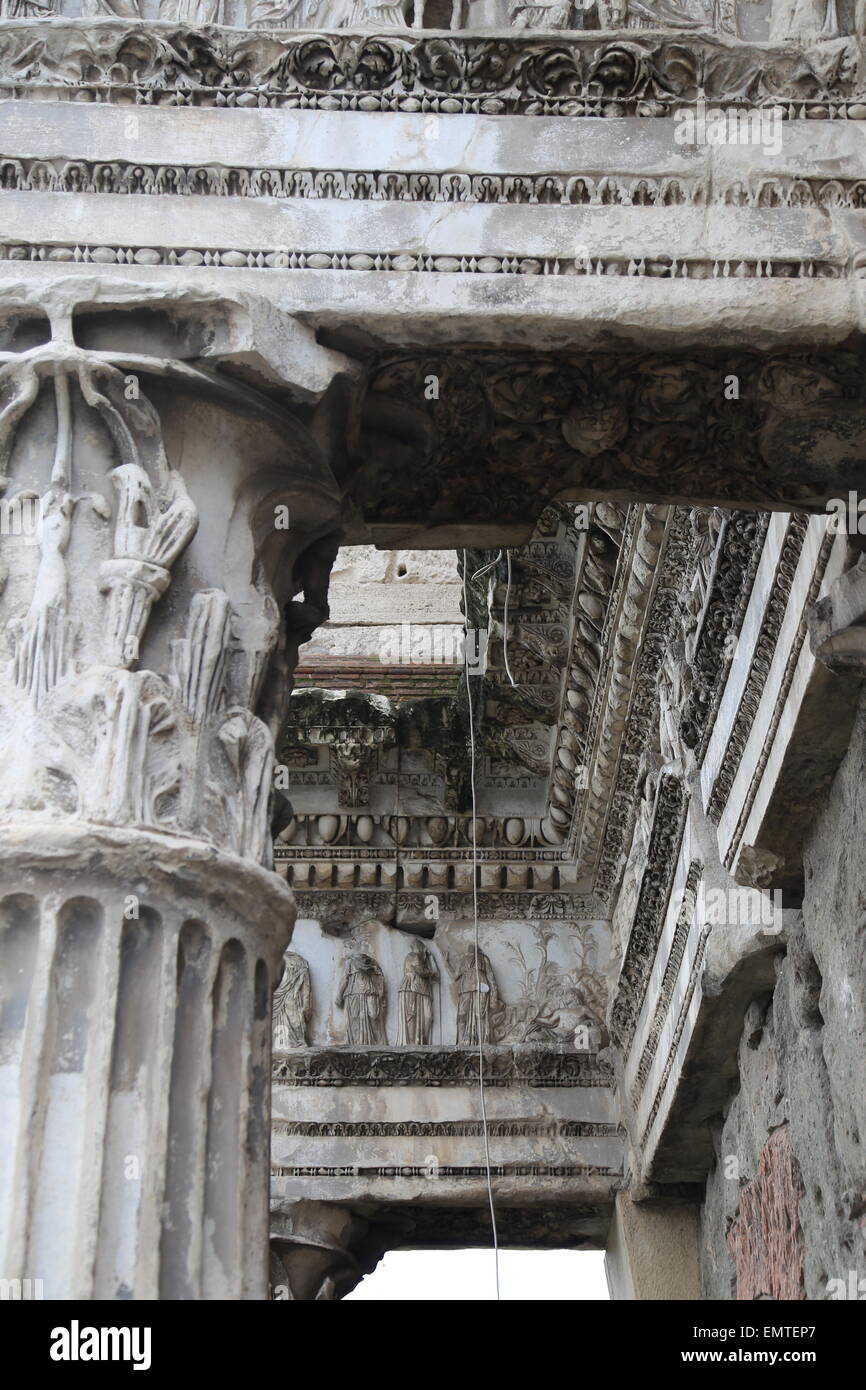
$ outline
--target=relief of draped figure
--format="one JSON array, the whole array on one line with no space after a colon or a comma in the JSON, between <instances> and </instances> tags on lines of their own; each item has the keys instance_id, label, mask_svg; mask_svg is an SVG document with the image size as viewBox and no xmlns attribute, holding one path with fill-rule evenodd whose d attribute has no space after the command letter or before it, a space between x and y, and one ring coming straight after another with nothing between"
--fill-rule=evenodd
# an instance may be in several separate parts
<instances>
[{"instance_id":1,"label":"relief of draped figure","mask_svg":"<svg viewBox=\"0 0 866 1390\"><path fill-rule=\"evenodd\" d=\"M429 1045L432 1040L433 1014L433 985L438 976L438 970L431 954L422 942L415 942L406 957L403 976L398 995L398 1046Z\"/></svg>"},{"instance_id":2,"label":"relief of draped figure","mask_svg":"<svg viewBox=\"0 0 866 1390\"><path fill-rule=\"evenodd\" d=\"M225 0L160 0L159 18L195 25L216 24L226 24L227 17Z\"/></svg>"},{"instance_id":3,"label":"relief of draped figure","mask_svg":"<svg viewBox=\"0 0 866 1390\"><path fill-rule=\"evenodd\" d=\"M0 0L0 19L46 18L56 13L55 4L50 0Z\"/></svg>"},{"instance_id":4,"label":"relief of draped figure","mask_svg":"<svg viewBox=\"0 0 866 1390\"><path fill-rule=\"evenodd\" d=\"M733 0L598 0L598 20L600 29L699 30L712 31L716 29L733 32Z\"/></svg>"},{"instance_id":5,"label":"relief of draped figure","mask_svg":"<svg viewBox=\"0 0 866 1390\"><path fill-rule=\"evenodd\" d=\"M770 40L774 42L799 41L812 42L840 37L843 32L839 19L836 0L773 0L770 15Z\"/></svg>"},{"instance_id":6,"label":"relief of draped figure","mask_svg":"<svg viewBox=\"0 0 866 1390\"><path fill-rule=\"evenodd\" d=\"M385 1043L384 1023L385 1019L385 983L383 974L377 962L368 954L355 951L350 954L345 962L335 1001L337 1008L345 1009L346 1019L347 1041L350 1045L372 1045Z\"/></svg>"},{"instance_id":7,"label":"relief of draped figure","mask_svg":"<svg viewBox=\"0 0 866 1390\"><path fill-rule=\"evenodd\" d=\"M503 1008L491 963L485 953L470 945L460 958L455 974L458 991L457 1044L467 1046L478 1046L480 1042L495 1042Z\"/></svg>"},{"instance_id":8,"label":"relief of draped figure","mask_svg":"<svg viewBox=\"0 0 866 1390\"><path fill-rule=\"evenodd\" d=\"M158 11L159 20L177 22L196 26L227 23L230 17L227 10L226 0L160 0ZM99 17L112 16L120 18L139 19L144 17L139 0L81 0L81 17ZM9 0L0 0L0 4L9 2Z\"/></svg>"},{"instance_id":9,"label":"relief of draped figure","mask_svg":"<svg viewBox=\"0 0 866 1390\"><path fill-rule=\"evenodd\" d=\"M256 27L277 27L326 30L347 29L404 29L408 27L402 3L373 3L369 0L275 0L250 0L249 23Z\"/></svg>"},{"instance_id":10,"label":"relief of draped figure","mask_svg":"<svg viewBox=\"0 0 866 1390\"><path fill-rule=\"evenodd\" d=\"M301 956L288 950L283 957L283 974L274 994L273 1015L274 1027L273 1046L277 1050L308 1046L307 1030L311 1005L311 986L309 966Z\"/></svg>"},{"instance_id":11,"label":"relief of draped figure","mask_svg":"<svg viewBox=\"0 0 866 1390\"><path fill-rule=\"evenodd\" d=\"M225 24L229 19L225 0L159 0L158 19L192 25ZM119 18L137 19L144 18L140 0L81 0L81 17L102 17L111 16ZM10 2L10 0L0 0L0 4ZM13 4L21 1L12 0Z\"/></svg>"}]
</instances>

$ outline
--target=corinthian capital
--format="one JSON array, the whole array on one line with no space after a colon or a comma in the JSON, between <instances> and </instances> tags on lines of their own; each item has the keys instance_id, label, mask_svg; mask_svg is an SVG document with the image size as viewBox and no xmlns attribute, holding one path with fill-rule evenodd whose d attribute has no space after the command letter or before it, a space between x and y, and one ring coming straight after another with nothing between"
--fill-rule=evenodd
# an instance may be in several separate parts
<instances>
[{"instance_id":1,"label":"corinthian capital","mask_svg":"<svg viewBox=\"0 0 866 1390\"><path fill-rule=\"evenodd\" d=\"M31 334L42 341L0 354L0 466L3 470L0 618L6 660L0 659L0 755L10 772L0 796L0 821L41 820L132 827L192 838L257 862L269 862L268 808L273 778L272 723L287 692L298 644L327 613L327 577L337 543L338 491L327 462L298 414L184 352L183 333L145 309L87 317L68 305L47 315Z\"/></svg>"}]
</instances>

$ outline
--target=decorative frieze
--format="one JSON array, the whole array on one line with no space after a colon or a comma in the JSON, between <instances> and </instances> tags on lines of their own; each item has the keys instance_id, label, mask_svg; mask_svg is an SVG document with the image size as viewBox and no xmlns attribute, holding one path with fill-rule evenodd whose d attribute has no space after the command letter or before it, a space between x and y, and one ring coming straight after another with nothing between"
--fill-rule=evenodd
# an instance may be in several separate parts
<instances>
[{"instance_id":1,"label":"decorative frieze","mask_svg":"<svg viewBox=\"0 0 866 1390\"><path fill-rule=\"evenodd\" d=\"M299 916L326 921L348 922L372 917L389 920L393 913L398 921L423 919L425 910L430 904L430 893L376 890L362 887L339 890L328 888L314 892L298 886L298 878L292 877L292 883ZM479 892L477 897L479 921L488 922L506 919L519 920L603 920L609 913L609 904L598 896L561 891L541 894L528 892ZM474 897L471 891L437 890L434 894L440 914L465 919L473 917ZM284 862L277 853L274 866L279 870Z\"/></svg>"},{"instance_id":2,"label":"decorative frieze","mask_svg":"<svg viewBox=\"0 0 866 1390\"><path fill-rule=\"evenodd\" d=\"M391 171L297 168L248 165L153 163L24 157L0 154L0 191L259 199L263 198L319 200L500 205L574 206L596 208L708 206L712 202L741 208L846 209L866 209L866 179L778 176L715 182L711 190L707 180L676 174L648 174L548 171L531 174Z\"/></svg>"},{"instance_id":3,"label":"decorative frieze","mask_svg":"<svg viewBox=\"0 0 866 1390\"><path fill-rule=\"evenodd\" d=\"M488 1175L493 1178L603 1178L616 1179L622 1176L621 1169L602 1165L550 1164L517 1161L509 1164L493 1164L489 1166L451 1165L436 1165L435 1174L437 1179L470 1179L476 1182L485 1180ZM275 1176L298 1179L352 1178L369 1181L379 1178L418 1179L431 1179L431 1165L398 1165L382 1166L348 1165L339 1166L317 1165L305 1166L272 1164L272 1172Z\"/></svg>"},{"instance_id":4,"label":"decorative frieze","mask_svg":"<svg viewBox=\"0 0 866 1390\"><path fill-rule=\"evenodd\" d=\"M571 830L578 874L592 874L597 891L608 893L613 889L620 870L632 809L633 787L626 794L628 806L624 820L618 813L623 806L621 780L628 775L629 761L623 759L630 728L632 742L651 736L652 722L626 721L626 711L642 708L650 682L655 700L655 676L647 667L647 660L654 665L654 645L647 642L647 613L654 588L658 583L666 542L670 541L669 528L677 523L669 508L648 506L634 509L624 529L624 541L610 605L605 613L597 652L598 680L586 723L587 746L593 750L592 774ZM577 682L578 699L584 693ZM580 704L575 715L580 720Z\"/></svg>"},{"instance_id":5,"label":"decorative frieze","mask_svg":"<svg viewBox=\"0 0 866 1390\"><path fill-rule=\"evenodd\" d=\"M663 1101L668 1084L677 1062L679 1045L685 1028L694 995L701 977L707 944L713 926L705 924L702 928L696 944L695 954L688 980L678 1012L670 1043L653 1102L650 1108L640 1141L644 1151Z\"/></svg>"},{"instance_id":6,"label":"decorative frieze","mask_svg":"<svg viewBox=\"0 0 866 1390\"><path fill-rule=\"evenodd\" d=\"M321 1049L275 1054L273 1064L273 1084L296 1087L323 1086L453 1086L475 1088L479 1083L479 1053L459 1048L412 1050L382 1050L374 1047L349 1051ZM608 1087L613 1083L612 1069L594 1054L551 1050L542 1048L490 1045L484 1049L483 1078L485 1087Z\"/></svg>"},{"instance_id":7,"label":"decorative frieze","mask_svg":"<svg viewBox=\"0 0 866 1390\"><path fill-rule=\"evenodd\" d=\"M708 743L752 589L769 523L769 515L737 511L727 516L709 580L709 589L701 613L695 616L696 629L690 640L690 689L681 716L682 738L701 763Z\"/></svg>"},{"instance_id":8,"label":"decorative frieze","mask_svg":"<svg viewBox=\"0 0 866 1390\"><path fill-rule=\"evenodd\" d=\"M588 33L548 36L528 32L490 37L453 33L428 37L394 33L290 33L261 29L253 33L210 25L206 28L106 19L79 24L60 17L35 29L32 20L9 19L3 26L0 87L18 100L50 93L55 99L128 100L153 105L339 110L617 117L668 115L699 98L733 107L767 105L790 117L859 119L866 111L857 72L858 46L854 40L823 44L759 44L692 33L686 46L679 35L629 33L627 39Z\"/></svg>"},{"instance_id":9,"label":"decorative frieze","mask_svg":"<svg viewBox=\"0 0 866 1390\"><path fill-rule=\"evenodd\" d=\"M710 279L723 278L747 279L842 278L848 272L845 264L828 260L792 258L743 258L671 257L650 253L634 256L538 256L512 251L483 255L465 254L458 248L444 255L419 254L400 249L337 251L266 246L238 248L91 244L74 241L17 242L0 244L0 260L109 265L208 267L213 269L290 270L397 273L438 273L467 275L586 276Z\"/></svg>"},{"instance_id":10,"label":"decorative frieze","mask_svg":"<svg viewBox=\"0 0 866 1390\"><path fill-rule=\"evenodd\" d=\"M684 828L688 797L682 781L674 775L665 775L660 779L645 869L642 877L637 904L610 1010L611 1036L624 1053L630 1047L648 985L663 926Z\"/></svg>"},{"instance_id":11,"label":"decorative frieze","mask_svg":"<svg viewBox=\"0 0 866 1390\"><path fill-rule=\"evenodd\" d=\"M663 1026L668 1015L675 985L679 974L688 938L694 924L696 905L696 897L703 873L703 865L698 861L693 861L689 867L683 892L683 900L678 914L661 984L656 998L654 1012L649 1025L630 1094L633 1107L637 1108L656 1053Z\"/></svg>"},{"instance_id":12,"label":"decorative frieze","mask_svg":"<svg viewBox=\"0 0 866 1390\"><path fill-rule=\"evenodd\" d=\"M823 511L828 489L841 489L845 470L828 455L819 466L804 444L803 420L816 432L832 434L843 417L856 432L863 430L864 383L861 348L832 352L713 352L636 354L521 353L455 346L448 351L389 353L371 363L368 377L365 427L355 487L369 525L387 525L410 514L415 525L429 525L430 508L471 523L525 522L528 506L539 514L553 496L624 492L653 506L694 498L721 507L737 507L746 497L766 509ZM417 419L417 448L413 453L405 441L399 454L389 433L389 411L397 423ZM431 373L438 381L439 398L427 402L423 391ZM737 381L737 399L725 395L725 382ZM418 491L418 476L424 476L424 505Z\"/></svg>"},{"instance_id":13,"label":"decorative frieze","mask_svg":"<svg viewBox=\"0 0 866 1390\"><path fill-rule=\"evenodd\" d=\"M707 803L707 814L714 825L719 823L729 798L768 676L791 591L799 559L805 540L809 518L802 514L791 516L782 546L751 661L749 673L731 729L726 748Z\"/></svg>"},{"instance_id":14,"label":"decorative frieze","mask_svg":"<svg viewBox=\"0 0 866 1390\"><path fill-rule=\"evenodd\" d=\"M275 1119L272 1124L272 1133L288 1138L346 1138L351 1139L386 1138L482 1138L485 1132L483 1121L470 1119L432 1121L411 1120L399 1121L287 1121ZM488 1120L486 1130L488 1138L621 1138L623 1130L615 1123L564 1119L552 1117L535 1120Z\"/></svg>"},{"instance_id":15,"label":"decorative frieze","mask_svg":"<svg viewBox=\"0 0 866 1390\"><path fill-rule=\"evenodd\" d=\"M766 735L755 766L731 842L725 856L725 868L732 868L765 771L771 755L776 734L780 726L808 629L808 616L818 598L835 539L834 533L830 532L823 539L806 596L796 634L786 661L778 687L772 714Z\"/></svg>"},{"instance_id":16,"label":"decorative frieze","mask_svg":"<svg viewBox=\"0 0 866 1390\"><path fill-rule=\"evenodd\" d=\"M641 623L641 638L633 687L622 710L623 735L605 816L604 836L598 850L597 890L611 892L619 881L632 839L640 805L640 785L647 772L647 759L654 761L660 750L660 672L679 629L682 613L681 596L693 564L693 534L686 509L675 509L669 517L660 509L652 509L656 530L647 534L641 570L645 589L651 578L656 587L646 612L638 604L632 620ZM662 559L661 526L666 528ZM648 564L659 547L653 566ZM657 566L658 575L650 574Z\"/></svg>"},{"instance_id":17,"label":"decorative frieze","mask_svg":"<svg viewBox=\"0 0 866 1390\"><path fill-rule=\"evenodd\" d=\"M496 925L482 934L487 950L481 949L464 923L440 921L429 916L400 930L368 917L346 927L304 920L297 926L275 1003L274 1022L275 1047L286 1051L310 1043L321 1046L420 1048L449 1043L474 1051L479 1044L560 1047L595 1053L604 1041L603 1022L606 998L602 968L605 941L596 924L568 922L553 927L531 922Z\"/></svg>"},{"instance_id":18,"label":"decorative frieze","mask_svg":"<svg viewBox=\"0 0 866 1390\"><path fill-rule=\"evenodd\" d=\"M11 155L0 155L0 190L62 193L243 198L265 198L349 201L611 207L662 207L707 204L706 186L702 181L674 175L639 176L552 172L529 174L388 171L325 170L248 166L155 164L121 161L106 162L62 159L20 159ZM821 186L811 198L814 204L858 207L865 201L866 183L833 181L822 202ZM753 196L768 199L771 195L764 184ZM743 196L737 187L736 200Z\"/></svg>"}]
</instances>

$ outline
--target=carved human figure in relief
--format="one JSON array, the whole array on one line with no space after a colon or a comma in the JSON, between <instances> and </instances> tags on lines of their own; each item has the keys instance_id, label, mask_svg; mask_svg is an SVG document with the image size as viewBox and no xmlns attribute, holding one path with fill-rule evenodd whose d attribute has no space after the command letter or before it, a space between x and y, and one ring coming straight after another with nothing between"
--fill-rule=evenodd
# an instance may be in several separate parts
<instances>
[{"instance_id":1,"label":"carved human figure in relief","mask_svg":"<svg viewBox=\"0 0 866 1390\"><path fill-rule=\"evenodd\" d=\"M368 0L354 0L347 27L358 28L403 28L407 27L402 4L385 3L381 4L372 3Z\"/></svg>"},{"instance_id":2,"label":"carved human figure in relief","mask_svg":"<svg viewBox=\"0 0 866 1390\"><path fill-rule=\"evenodd\" d=\"M648 29L665 30L726 29L730 28L725 0L684 0L598 0L599 27L603 29Z\"/></svg>"},{"instance_id":3,"label":"carved human figure in relief","mask_svg":"<svg viewBox=\"0 0 866 1390\"><path fill-rule=\"evenodd\" d=\"M481 1042L489 1042L494 1040L497 1019L503 1010L491 964L485 953L470 945L459 959L455 977L458 989L457 1045L476 1046Z\"/></svg>"},{"instance_id":4,"label":"carved human figure in relief","mask_svg":"<svg viewBox=\"0 0 866 1390\"><path fill-rule=\"evenodd\" d=\"M160 0L159 11L159 18L192 24L222 24L226 22L225 0Z\"/></svg>"},{"instance_id":5,"label":"carved human figure in relief","mask_svg":"<svg viewBox=\"0 0 866 1390\"><path fill-rule=\"evenodd\" d=\"M535 0L531 3L513 3L509 5L511 27L517 29L530 29L540 31L564 30L578 26L573 18L574 5L568 0Z\"/></svg>"},{"instance_id":6,"label":"carved human figure in relief","mask_svg":"<svg viewBox=\"0 0 866 1390\"><path fill-rule=\"evenodd\" d=\"M81 14L82 18L110 16L133 19L142 17L141 10L138 0L81 0Z\"/></svg>"},{"instance_id":7,"label":"carved human figure in relief","mask_svg":"<svg viewBox=\"0 0 866 1390\"><path fill-rule=\"evenodd\" d=\"M37 0L0 0L0 19L45 18L52 15L56 12L55 6L52 0L47 0L44 4Z\"/></svg>"},{"instance_id":8,"label":"carved human figure in relief","mask_svg":"<svg viewBox=\"0 0 866 1390\"><path fill-rule=\"evenodd\" d=\"M681 716L691 689L691 672L685 661L684 643L678 642L666 651L658 673L659 709L659 743L663 764L662 770L681 777L692 766L692 756L682 740Z\"/></svg>"},{"instance_id":9,"label":"carved human figure in relief","mask_svg":"<svg viewBox=\"0 0 866 1390\"><path fill-rule=\"evenodd\" d=\"M371 0L250 0L249 21L254 27L285 27L301 29L314 28L321 30L342 29L384 29L408 27L402 3L375 3Z\"/></svg>"},{"instance_id":10,"label":"carved human figure in relief","mask_svg":"<svg viewBox=\"0 0 866 1390\"><path fill-rule=\"evenodd\" d=\"M771 42L802 41L811 42L839 37L843 32L838 13L837 0L772 0L770 12L770 28L769 37ZM862 20L859 25L855 23L855 32L861 32ZM859 18L860 10L859 4L856 10Z\"/></svg>"},{"instance_id":11,"label":"carved human figure in relief","mask_svg":"<svg viewBox=\"0 0 866 1390\"><path fill-rule=\"evenodd\" d=\"M643 754L641 758L638 787L641 795L640 805L636 825L636 835L640 853L645 859L649 848L658 782L658 773Z\"/></svg>"},{"instance_id":12,"label":"carved human figure in relief","mask_svg":"<svg viewBox=\"0 0 866 1390\"><path fill-rule=\"evenodd\" d=\"M433 985L439 973L432 955L422 941L415 941L405 959L403 976L398 995L398 1046L429 1045L432 1039L433 1015Z\"/></svg>"},{"instance_id":13,"label":"carved human figure in relief","mask_svg":"<svg viewBox=\"0 0 866 1390\"><path fill-rule=\"evenodd\" d=\"M719 508L706 509L694 508L689 516L695 540L695 556L697 561L691 587L692 602L691 607L696 614L700 614L706 602L715 554L725 517L723 510Z\"/></svg>"},{"instance_id":14,"label":"carved human figure in relief","mask_svg":"<svg viewBox=\"0 0 866 1390\"><path fill-rule=\"evenodd\" d=\"M283 956L283 974L274 994L273 1017L273 1046L277 1050L308 1046L307 1030L311 1008L311 983L308 963L299 954L289 951Z\"/></svg>"},{"instance_id":15,"label":"carved human figure in relief","mask_svg":"<svg viewBox=\"0 0 866 1390\"><path fill-rule=\"evenodd\" d=\"M347 1042L351 1045L372 1045L385 1043L384 1025L385 1021L385 983L383 974L377 962L368 954L354 950L345 961L335 1000L336 1006L345 1010L346 1018Z\"/></svg>"}]
</instances>

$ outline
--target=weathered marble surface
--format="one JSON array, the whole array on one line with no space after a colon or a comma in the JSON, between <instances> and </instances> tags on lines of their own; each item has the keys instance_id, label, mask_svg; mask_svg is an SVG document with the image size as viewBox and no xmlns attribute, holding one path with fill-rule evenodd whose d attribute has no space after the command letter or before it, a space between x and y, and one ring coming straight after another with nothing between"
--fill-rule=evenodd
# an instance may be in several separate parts
<instances>
[{"instance_id":1,"label":"weathered marble surface","mask_svg":"<svg viewBox=\"0 0 866 1390\"><path fill-rule=\"evenodd\" d=\"M537 32L624 29L630 31L705 32L807 42L826 41L855 31L847 15L835 6L796 3L792 0L761 0L752 6L729 0L717 7L704 0L592 0L586 4L563 0L442 0L436 5L427 0L394 0L390 3L376 3L372 0L2 0L0 20L56 19L61 16L171 22L194 25L226 24L271 29L333 30L448 29L459 31L515 30Z\"/></svg>"},{"instance_id":2,"label":"weathered marble surface","mask_svg":"<svg viewBox=\"0 0 866 1390\"><path fill-rule=\"evenodd\" d=\"M298 641L326 610L321 547L336 552L337 494L326 460L304 427L246 386L220 390L190 357L213 324L206 312L194 324L136 310L101 316L60 293L26 298L5 322L0 368L0 439L3 493L0 698L5 772L0 800L1 974L4 982L0 1255L5 1278L42 1278L47 1298L243 1298L264 1296L270 988L295 915L291 894L272 871L273 717L288 692ZM291 508L292 528L277 528L278 507Z\"/></svg>"},{"instance_id":3,"label":"weathered marble surface","mask_svg":"<svg viewBox=\"0 0 866 1390\"><path fill-rule=\"evenodd\" d=\"M855 558L819 517L829 496L864 486L862 44L824 7L722 5L712 35L702 5L602 5L580 17L606 31L554 33L577 18L565 5L428 7L422 21L468 30L420 36L399 7L114 6L77 18L6 0L0 61L0 412L7 500L45 498L46 523L36 545L4 533L6 663L0 677L9 776L0 801L4 956L21 986L6 1024L6 1192L8 1274L51 1260L53 1289L78 1296L262 1297L268 1065L274 1021L273 1282L295 1299L340 1297L394 1238L419 1245L489 1238L475 1066L485 1045L494 1180L507 1238L535 1245L603 1244L611 1209L673 1195L695 1205L733 1079L744 1083L722 1133L742 1162L735 1192L711 1175L704 1216L705 1287L731 1293L724 1229L784 1107L752 1074L755 1042L801 1110L789 1133L806 1189L799 1206L807 1291L833 1276L860 1213L858 879L860 726L827 811L814 804L844 754L859 668L830 672L808 642L809 611ZM478 699L479 799L468 798L466 720L402 721L388 701L295 697L296 732L284 728L292 666L327 609L327 582L343 523L355 542L413 549L509 547L514 574L467 585L467 620L492 629L490 668ZM710 919L705 893L743 891L751 904L783 888L782 929ZM698 89L728 117L760 109L744 144L679 138L702 113ZM271 1020L269 996L292 923L292 896L269 869L271 828L303 913ZM860 610L834 587L829 636L857 648ZM482 960L474 962L472 840L478 846ZM837 1149L829 1203L818 1180L832 1123ZM276 757L298 774L287 807L271 775ZM128 1133L145 1176L121 1182ZM766 1047L756 1036L782 957ZM62 1166L51 1141L71 1135Z\"/></svg>"},{"instance_id":4,"label":"weathered marble surface","mask_svg":"<svg viewBox=\"0 0 866 1390\"><path fill-rule=\"evenodd\" d=\"M486 979L492 994L486 1040L495 1043L554 1043L594 1052L599 1045L605 1005L606 932L602 924L548 924L499 921L485 925L480 932L482 960L487 957ZM463 985L469 992L475 988L466 967L467 959L474 960L473 930L469 922L443 924L429 939L391 928L375 920L361 921L352 931L322 930L318 923L300 919L293 934L292 950L308 962L312 991L307 1043L322 1046L348 1043L346 1010L337 1002L337 983L346 964L360 952L372 957L383 974L381 1021L383 1036L368 1041L396 1046L400 1045L401 993L408 954L420 945L428 952L435 972L429 983L432 1018L428 1036L415 1041L436 1045L471 1044L461 1012ZM432 933L433 924L420 924ZM575 1042L576 1030L584 1030Z\"/></svg>"}]
</instances>

